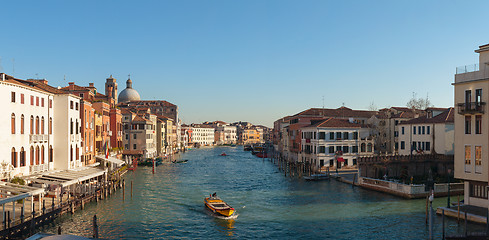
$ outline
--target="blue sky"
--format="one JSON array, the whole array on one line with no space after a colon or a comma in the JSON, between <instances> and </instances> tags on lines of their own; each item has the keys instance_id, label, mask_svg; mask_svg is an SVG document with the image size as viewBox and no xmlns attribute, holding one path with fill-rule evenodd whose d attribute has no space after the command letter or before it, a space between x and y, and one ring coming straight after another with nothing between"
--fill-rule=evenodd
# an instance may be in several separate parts
<instances>
[{"instance_id":1,"label":"blue sky","mask_svg":"<svg viewBox=\"0 0 489 240\"><path fill-rule=\"evenodd\" d=\"M367 109L372 102L379 108L405 105L415 91L421 98L427 95L436 107L453 107L453 80L456 67L478 62L478 55L473 51L480 45L489 43L489 31L484 30L489 1L325 1L187 1L178 1L2 1L1 6L0 71L21 78L46 78L52 86L65 86L71 81L83 86L92 81L102 91L106 78L111 74L116 78L122 91L129 73L142 98L147 100L162 99L178 105L181 119L187 123L220 120L229 122L244 121L272 126L274 120L313 107L323 107L332 108L344 106L356 109Z\"/></svg>"}]
</instances>

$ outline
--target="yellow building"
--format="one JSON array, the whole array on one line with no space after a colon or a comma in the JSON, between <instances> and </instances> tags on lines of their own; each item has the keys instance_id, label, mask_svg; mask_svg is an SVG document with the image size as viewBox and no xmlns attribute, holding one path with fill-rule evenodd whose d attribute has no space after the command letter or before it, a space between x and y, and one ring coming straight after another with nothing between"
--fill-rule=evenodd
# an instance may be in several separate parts
<instances>
[{"instance_id":1,"label":"yellow building","mask_svg":"<svg viewBox=\"0 0 489 240\"><path fill-rule=\"evenodd\" d=\"M244 145L251 144L261 143L262 141L262 132L254 128L243 129L242 137L243 143Z\"/></svg>"}]
</instances>

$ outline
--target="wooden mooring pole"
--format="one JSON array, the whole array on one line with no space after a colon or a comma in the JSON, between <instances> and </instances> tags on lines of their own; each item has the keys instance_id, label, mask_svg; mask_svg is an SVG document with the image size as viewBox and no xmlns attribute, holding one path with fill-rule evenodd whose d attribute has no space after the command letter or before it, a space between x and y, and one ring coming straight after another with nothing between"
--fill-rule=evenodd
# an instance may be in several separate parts
<instances>
[{"instance_id":1,"label":"wooden mooring pole","mask_svg":"<svg viewBox=\"0 0 489 240\"><path fill-rule=\"evenodd\" d=\"M98 234L98 230L97 219L96 215L94 215L93 220L93 238L97 239L99 238Z\"/></svg>"}]
</instances>

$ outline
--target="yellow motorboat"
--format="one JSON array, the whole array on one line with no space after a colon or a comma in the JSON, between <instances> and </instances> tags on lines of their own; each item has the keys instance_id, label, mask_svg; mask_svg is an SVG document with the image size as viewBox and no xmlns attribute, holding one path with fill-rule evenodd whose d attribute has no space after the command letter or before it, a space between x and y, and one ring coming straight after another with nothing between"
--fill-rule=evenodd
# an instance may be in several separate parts
<instances>
[{"instance_id":1,"label":"yellow motorboat","mask_svg":"<svg viewBox=\"0 0 489 240\"><path fill-rule=\"evenodd\" d=\"M236 210L223 201L222 201L215 193L204 199L204 202L207 208L211 210L213 213L217 213L223 216L228 217L232 215L235 211Z\"/></svg>"}]
</instances>

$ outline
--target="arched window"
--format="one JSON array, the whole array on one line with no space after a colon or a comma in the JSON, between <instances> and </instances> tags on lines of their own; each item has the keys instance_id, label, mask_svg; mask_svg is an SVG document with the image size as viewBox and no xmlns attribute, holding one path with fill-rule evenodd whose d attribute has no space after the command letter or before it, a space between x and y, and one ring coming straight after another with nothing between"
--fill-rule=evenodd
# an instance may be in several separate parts
<instances>
[{"instance_id":1,"label":"arched window","mask_svg":"<svg viewBox=\"0 0 489 240\"><path fill-rule=\"evenodd\" d=\"M372 146L372 144L370 143L368 143L367 148L367 152L372 152L373 151Z\"/></svg>"},{"instance_id":2,"label":"arched window","mask_svg":"<svg viewBox=\"0 0 489 240\"><path fill-rule=\"evenodd\" d=\"M11 133L14 134L15 134L15 115L16 114L12 113L11 118Z\"/></svg>"},{"instance_id":3,"label":"arched window","mask_svg":"<svg viewBox=\"0 0 489 240\"><path fill-rule=\"evenodd\" d=\"M73 161L73 147L71 144L70 149L70 162Z\"/></svg>"},{"instance_id":4,"label":"arched window","mask_svg":"<svg viewBox=\"0 0 489 240\"><path fill-rule=\"evenodd\" d=\"M17 152L15 152L15 148L12 148L11 157L11 163L15 169L17 166Z\"/></svg>"},{"instance_id":5,"label":"arched window","mask_svg":"<svg viewBox=\"0 0 489 240\"><path fill-rule=\"evenodd\" d=\"M50 145L49 150L49 162L53 162L53 150L52 145Z\"/></svg>"},{"instance_id":6,"label":"arched window","mask_svg":"<svg viewBox=\"0 0 489 240\"><path fill-rule=\"evenodd\" d=\"M36 146L36 156L35 161L36 165L39 165L40 155L40 153L39 146Z\"/></svg>"},{"instance_id":7,"label":"arched window","mask_svg":"<svg viewBox=\"0 0 489 240\"><path fill-rule=\"evenodd\" d=\"M42 117L41 120L41 134L44 134L44 117Z\"/></svg>"},{"instance_id":8,"label":"arched window","mask_svg":"<svg viewBox=\"0 0 489 240\"><path fill-rule=\"evenodd\" d=\"M45 162L45 158L44 160L45 156L44 146L41 146L41 164L44 164Z\"/></svg>"},{"instance_id":9,"label":"arched window","mask_svg":"<svg viewBox=\"0 0 489 240\"><path fill-rule=\"evenodd\" d=\"M34 149L31 145L30 152L30 164L31 166L34 165Z\"/></svg>"},{"instance_id":10,"label":"arched window","mask_svg":"<svg viewBox=\"0 0 489 240\"><path fill-rule=\"evenodd\" d=\"M20 130L21 134L24 134L24 116L22 113L21 118L21 126Z\"/></svg>"},{"instance_id":11,"label":"arched window","mask_svg":"<svg viewBox=\"0 0 489 240\"><path fill-rule=\"evenodd\" d=\"M23 147L22 147L20 151L20 167L24 167L26 164L25 159L26 161L25 156L25 151Z\"/></svg>"},{"instance_id":12,"label":"arched window","mask_svg":"<svg viewBox=\"0 0 489 240\"><path fill-rule=\"evenodd\" d=\"M30 134L34 134L34 118L31 114L30 125Z\"/></svg>"},{"instance_id":13,"label":"arched window","mask_svg":"<svg viewBox=\"0 0 489 240\"><path fill-rule=\"evenodd\" d=\"M79 149L77 145L76 146L76 160L79 160Z\"/></svg>"},{"instance_id":14,"label":"arched window","mask_svg":"<svg viewBox=\"0 0 489 240\"><path fill-rule=\"evenodd\" d=\"M78 120L76 120L76 134L80 133L79 132L79 127Z\"/></svg>"},{"instance_id":15,"label":"arched window","mask_svg":"<svg viewBox=\"0 0 489 240\"><path fill-rule=\"evenodd\" d=\"M50 116L49 121L49 134L52 134L52 119Z\"/></svg>"},{"instance_id":16,"label":"arched window","mask_svg":"<svg viewBox=\"0 0 489 240\"><path fill-rule=\"evenodd\" d=\"M70 121L70 134L73 134L73 122L71 118Z\"/></svg>"},{"instance_id":17,"label":"arched window","mask_svg":"<svg viewBox=\"0 0 489 240\"><path fill-rule=\"evenodd\" d=\"M36 120L36 134L39 134L39 118L37 115Z\"/></svg>"},{"instance_id":18,"label":"arched window","mask_svg":"<svg viewBox=\"0 0 489 240\"><path fill-rule=\"evenodd\" d=\"M361 152L366 152L366 145L367 144L363 143L361 145Z\"/></svg>"}]
</instances>

